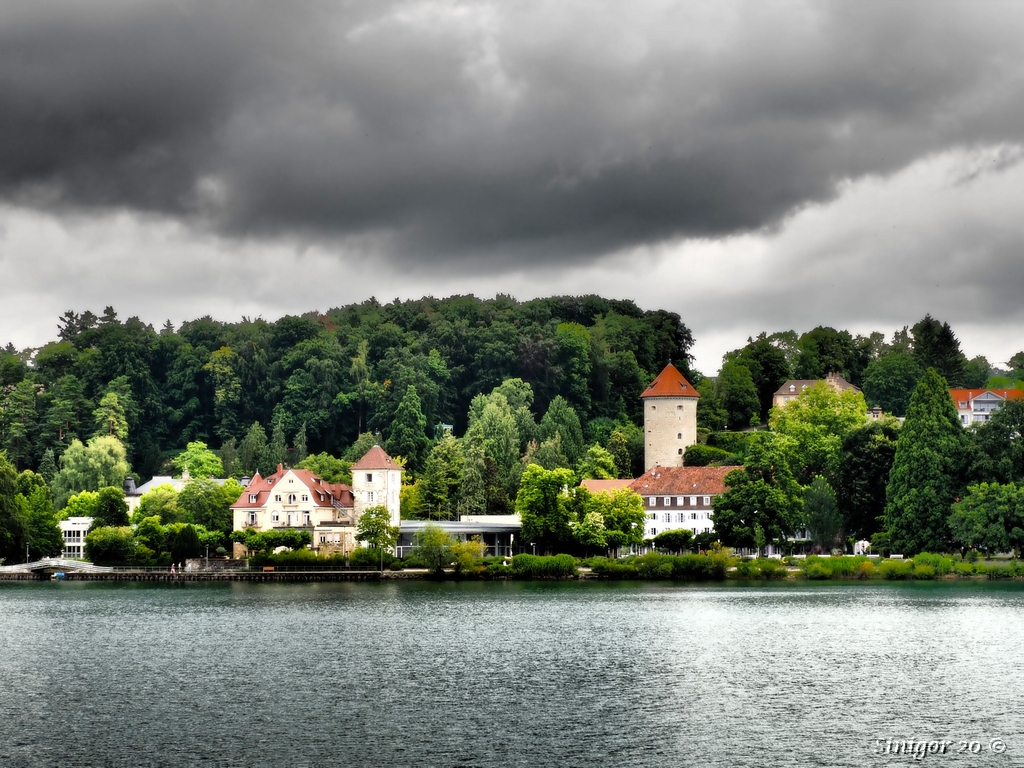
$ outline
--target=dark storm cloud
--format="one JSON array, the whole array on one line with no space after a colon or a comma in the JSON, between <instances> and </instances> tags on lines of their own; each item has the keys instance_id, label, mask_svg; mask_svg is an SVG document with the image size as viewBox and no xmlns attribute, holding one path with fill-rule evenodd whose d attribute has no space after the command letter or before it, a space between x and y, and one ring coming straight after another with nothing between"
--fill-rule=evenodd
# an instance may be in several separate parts
<instances>
[{"instance_id":1,"label":"dark storm cloud","mask_svg":"<svg viewBox=\"0 0 1024 768\"><path fill-rule=\"evenodd\" d=\"M794 208L833 197L840 180L897 171L919 157L953 147L1020 142L1024 136L1024 86L1018 44L1023 8L1014 4L860 3L626 4L562 3L147 3L9 5L0 12L0 195L41 208L118 207L171 214L228 234L376 238L396 258L430 263L473 258L481 268L511 259L576 259L676 236L716 236L774 226Z\"/></svg>"}]
</instances>

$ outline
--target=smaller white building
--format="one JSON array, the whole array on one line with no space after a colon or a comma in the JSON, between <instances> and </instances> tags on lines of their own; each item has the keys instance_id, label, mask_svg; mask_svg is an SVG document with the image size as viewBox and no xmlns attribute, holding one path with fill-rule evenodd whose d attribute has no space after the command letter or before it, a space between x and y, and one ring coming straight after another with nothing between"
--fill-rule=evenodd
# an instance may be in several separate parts
<instances>
[{"instance_id":1,"label":"smaller white building","mask_svg":"<svg viewBox=\"0 0 1024 768\"><path fill-rule=\"evenodd\" d=\"M993 413L999 410L1007 400L1024 399L1024 391L1016 389L992 390L950 389L950 395L956 406L961 424L965 427L975 424L982 424L988 421Z\"/></svg>"},{"instance_id":2,"label":"smaller white building","mask_svg":"<svg viewBox=\"0 0 1024 768\"><path fill-rule=\"evenodd\" d=\"M59 526L63 540L61 558L80 559L85 558L84 545L86 535L93 522L93 517L70 517L59 522Z\"/></svg>"},{"instance_id":3,"label":"smaller white building","mask_svg":"<svg viewBox=\"0 0 1024 768\"><path fill-rule=\"evenodd\" d=\"M396 527L400 526L400 497L403 469L380 446L375 445L358 461L351 466L354 515L356 523L366 509L376 506L385 506L391 515L391 525Z\"/></svg>"}]
</instances>

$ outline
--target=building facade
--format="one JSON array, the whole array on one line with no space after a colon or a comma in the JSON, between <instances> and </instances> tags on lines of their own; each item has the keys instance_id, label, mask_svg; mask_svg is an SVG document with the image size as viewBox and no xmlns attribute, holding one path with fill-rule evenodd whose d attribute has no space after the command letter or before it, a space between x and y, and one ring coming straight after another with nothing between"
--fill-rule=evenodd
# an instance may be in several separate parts
<instances>
[{"instance_id":1,"label":"building facade","mask_svg":"<svg viewBox=\"0 0 1024 768\"><path fill-rule=\"evenodd\" d=\"M1007 400L1017 400L1024 399L1024 391L1018 389L1002 390L984 390L950 389L950 395L957 408L958 416L963 427L967 427L973 424L982 424L988 421L993 413L999 410Z\"/></svg>"},{"instance_id":2,"label":"building facade","mask_svg":"<svg viewBox=\"0 0 1024 768\"><path fill-rule=\"evenodd\" d=\"M647 516L645 538L652 538L667 531L685 529L692 531L695 535L715 531L712 516L714 498L726 491L724 476L739 467L726 466L722 467L654 467L632 482L630 488L643 498Z\"/></svg>"},{"instance_id":3,"label":"building facade","mask_svg":"<svg viewBox=\"0 0 1024 768\"><path fill-rule=\"evenodd\" d=\"M61 558L80 559L85 558L84 547L85 539L94 518L90 517L70 517L59 522L59 526L63 542Z\"/></svg>"},{"instance_id":4,"label":"building facade","mask_svg":"<svg viewBox=\"0 0 1024 768\"><path fill-rule=\"evenodd\" d=\"M397 527L400 523L400 497L403 469L379 446L374 446L358 461L351 466L352 478L352 490L354 499L355 519L359 518L366 509L375 506L385 506L391 515L391 525Z\"/></svg>"},{"instance_id":5,"label":"building facade","mask_svg":"<svg viewBox=\"0 0 1024 768\"><path fill-rule=\"evenodd\" d=\"M234 530L254 529L258 531L277 529L300 528L310 530L314 548L326 553L338 552L347 553L356 546L354 538L357 519L354 513L353 491L348 485L328 483L309 470L287 469L279 464L277 470L265 479L258 473L252 478L238 500L231 506ZM235 543L234 557L243 557L245 553L243 544Z\"/></svg>"},{"instance_id":6,"label":"building facade","mask_svg":"<svg viewBox=\"0 0 1024 768\"><path fill-rule=\"evenodd\" d=\"M839 394L850 389L860 393L859 388L849 382L838 373L834 372L829 374L824 380L791 380L784 383L773 395L773 407L780 407L800 396L808 389L823 381Z\"/></svg>"},{"instance_id":7,"label":"building facade","mask_svg":"<svg viewBox=\"0 0 1024 768\"><path fill-rule=\"evenodd\" d=\"M645 449L645 471L654 467L681 467L686 448L697 442L697 408L699 393L673 365L669 363L641 395L643 402Z\"/></svg>"}]
</instances>

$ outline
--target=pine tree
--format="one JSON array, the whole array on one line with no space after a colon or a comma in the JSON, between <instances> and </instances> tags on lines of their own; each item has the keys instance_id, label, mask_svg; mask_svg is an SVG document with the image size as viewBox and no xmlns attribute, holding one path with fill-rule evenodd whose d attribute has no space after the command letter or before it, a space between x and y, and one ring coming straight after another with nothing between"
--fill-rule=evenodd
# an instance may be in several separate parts
<instances>
[{"instance_id":1,"label":"pine tree","mask_svg":"<svg viewBox=\"0 0 1024 768\"><path fill-rule=\"evenodd\" d=\"M948 521L952 505L965 487L964 476L969 438L960 424L944 378L930 367L915 389L898 442L886 494L885 525L892 551L912 555L923 551L946 552L952 544Z\"/></svg>"},{"instance_id":2,"label":"pine tree","mask_svg":"<svg viewBox=\"0 0 1024 768\"><path fill-rule=\"evenodd\" d=\"M812 541L818 546L823 553L828 554L839 536L843 522L837 506L836 495L826 479L819 474L804 492L804 509L806 520L806 525L810 532Z\"/></svg>"},{"instance_id":3,"label":"pine tree","mask_svg":"<svg viewBox=\"0 0 1024 768\"><path fill-rule=\"evenodd\" d=\"M270 441L267 445L260 459L260 464L267 467L266 471L268 474L275 472L278 466L285 463L287 459L287 449L285 435L283 427L282 420L279 418L275 420Z\"/></svg>"},{"instance_id":4,"label":"pine tree","mask_svg":"<svg viewBox=\"0 0 1024 768\"><path fill-rule=\"evenodd\" d=\"M296 466L302 462L308 455L306 428L305 422L303 422L295 436L294 440L292 460L292 466Z\"/></svg>"},{"instance_id":5,"label":"pine tree","mask_svg":"<svg viewBox=\"0 0 1024 768\"><path fill-rule=\"evenodd\" d=\"M266 450L267 444L266 432L259 422L254 422L239 445L237 459L237 466L242 472L252 474L260 469L259 464ZM264 473L271 474L276 467L268 468L265 464L262 468Z\"/></svg>"},{"instance_id":6,"label":"pine tree","mask_svg":"<svg viewBox=\"0 0 1024 768\"><path fill-rule=\"evenodd\" d=\"M426 436L426 419L423 413L419 396L414 385L409 385L395 413L390 436L387 441L386 450L393 456L403 456L407 459L409 468L416 470L420 469L429 440Z\"/></svg>"}]
</instances>

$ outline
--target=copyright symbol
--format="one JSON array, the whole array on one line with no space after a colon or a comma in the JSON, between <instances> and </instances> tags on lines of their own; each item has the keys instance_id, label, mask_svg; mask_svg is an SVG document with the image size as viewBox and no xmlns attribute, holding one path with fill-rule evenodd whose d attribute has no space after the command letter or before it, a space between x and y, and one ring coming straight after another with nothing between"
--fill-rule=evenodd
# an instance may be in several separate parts
<instances>
[{"instance_id":1,"label":"copyright symbol","mask_svg":"<svg viewBox=\"0 0 1024 768\"><path fill-rule=\"evenodd\" d=\"M1006 745L1002 739L996 738L991 741L990 746L990 751L997 754L1003 754L1006 750Z\"/></svg>"}]
</instances>

